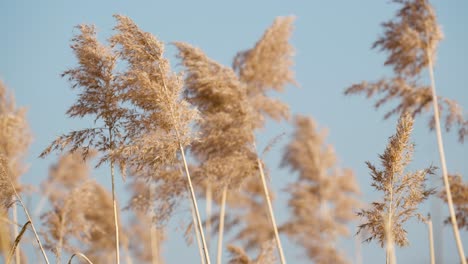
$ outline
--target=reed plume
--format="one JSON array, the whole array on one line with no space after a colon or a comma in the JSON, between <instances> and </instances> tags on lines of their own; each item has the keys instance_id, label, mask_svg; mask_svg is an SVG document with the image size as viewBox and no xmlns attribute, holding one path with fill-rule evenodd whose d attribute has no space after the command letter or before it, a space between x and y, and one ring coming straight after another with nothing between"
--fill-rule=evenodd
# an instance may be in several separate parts
<instances>
[{"instance_id":1,"label":"reed plume","mask_svg":"<svg viewBox=\"0 0 468 264\"><path fill-rule=\"evenodd\" d=\"M177 42L176 46L179 50L178 56L187 70L185 81L187 100L198 108L202 117L197 124L201 139L192 144L191 150L200 165L196 168L194 175L207 183L204 184L215 190L221 190L214 193L215 197L221 195L220 204L221 208L218 245L217 264L221 263L221 258L224 223L224 217L227 195L233 190L239 188L245 180L257 172L256 155L252 148L254 140L254 128L253 119L248 107L246 88L238 79L235 73L232 69L225 67L210 59L199 49L184 43Z\"/></svg>"},{"instance_id":2,"label":"reed plume","mask_svg":"<svg viewBox=\"0 0 468 264\"><path fill-rule=\"evenodd\" d=\"M254 119L255 128L264 128L266 117L270 117L277 121L289 118L289 110L288 106L279 100L270 98L267 94L270 91L283 91L286 85L291 84L296 84L291 67L293 64L292 57L294 53L293 48L289 42L292 30L293 17L278 17L257 42L254 47L248 50L238 53L234 59L233 68L237 73L241 82L247 86L247 93ZM257 163L261 178L264 193L269 214L278 248L280 259L282 264L286 263L277 227L263 166L263 162L257 156Z\"/></svg>"},{"instance_id":3,"label":"reed plume","mask_svg":"<svg viewBox=\"0 0 468 264\"><path fill-rule=\"evenodd\" d=\"M456 215L457 219L458 227L463 230L463 229L468 230L468 183L464 183L461 175L457 174L449 175L450 189L451 189L452 197L455 208ZM447 202L447 195L445 191L440 191L439 197L443 199L446 204ZM445 224L450 224L451 222L450 216L445 220Z\"/></svg>"},{"instance_id":4,"label":"reed plume","mask_svg":"<svg viewBox=\"0 0 468 264\"><path fill-rule=\"evenodd\" d=\"M16 106L14 97L7 89L0 79L0 155L4 158L6 163L4 168L14 187L19 192L23 191L19 180L20 176L26 172L26 165L22 162L32 141L32 137L26 117L26 109L21 107ZM5 207L0 209L7 212L9 207L12 207L13 220L14 224L12 230L12 236L17 237L19 233L17 223L18 225L17 208L16 203L10 203L14 195L14 191L10 188L2 188L3 192L0 196L0 201ZM15 252L15 261L20 264L21 261L20 247L18 247Z\"/></svg>"},{"instance_id":5,"label":"reed plume","mask_svg":"<svg viewBox=\"0 0 468 264\"><path fill-rule=\"evenodd\" d=\"M398 106L387 113L386 117L396 114L411 113L413 117L425 110L429 110L432 102L433 113L428 126L436 131L441 166L447 198L451 221L458 252L462 263L466 263L463 247L459 232L451 195L442 137L439 111L443 110L444 105L448 110L445 119L445 124L447 132L455 124L458 128L459 141L463 142L465 137L468 133L468 123L465 119L461 107L454 100L438 97L436 93L434 70L434 62L438 43L443 37L442 32L437 22L436 15L428 0L393 0L394 3L400 4L401 8L397 11L395 19L383 23L385 33L374 43L373 48L377 47L389 54L384 65L392 66L395 76L389 80L385 79L372 83L363 82L346 89L345 94L367 93L368 98L379 92L385 95L374 106L378 107L394 98L400 99ZM430 85L421 84L423 70L428 70Z\"/></svg>"},{"instance_id":6,"label":"reed plume","mask_svg":"<svg viewBox=\"0 0 468 264\"><path fill-rule=\"evenodd\" d=\"M375 82L364 81L346 88L345 95L358 94L364 94L369 98L382 95L376 102L374 106L379 108L392 101L398 101L397 106L387 112L384 117L386 119L394 115L399 115L406 112L411 113L413 117L431 110L432 96L431 86L421 83L421 76L424 69L428 69L430 60L435 57L437 45L443 37L442 31L437 23L435 12L427 0L394 0L393 2L403 5L396 15L396 19L383 23L384 33L372 46L388 53L385 65L391 66L395 74L393 78L384 78ZM436 97L440 108L445 111L445 127L448 132L454 126L458 128L459 141L463 142L465 137L468 133L468 122L464 117L462 108L456 101L441 97ZM429 126L431 130L435 129L434 114L429 120Z\"/></svg>"},{"instance_id":7,"label":"reed plume","mask_svg":"<svg viewBox=\"0 0 468 264\"><path fill-rule=\"evenodd\" d=\"M57 257L57 263L60 263L63 250L71 254L75 252L82 252L95 263L105 263L117 261L117 258L114 253L115 247L115 239L109 239L109 234L114 233L113 201L110 194L94 180L86 179L73 186L69 186L67 192L64 192L62 196L52 196L50 201L53 208L41 216L46 228L46 248L52 250ZM120 237L125 243L125 238L120 233Z\"/></svg>"},{"instance_id":8,"label":"reed plume","mask_svg":"<svg viewBox=\"0 0 468 264\"><path fill-rule=\"evenodd\" d=\"M162 251L162 244L166 238L166 235L163 227L159 226L155 226L154 221L151 216L145 212L134 210L133 216L128 229L128 233L132 235L129 238L129 244L130 250L138 263L164 264L163 259L161 255ZM152 227L149 233L148 231L148 226Z\"/></svg>"},{"instance_id":9,"label":"reed plume","mask_svg":"<svg viewBox=\"0 0 468 264\"><path fill-rule=\"evenodd\" d=\"M231 258L228 264L272 264L278 262L275 253L274 255L275 244L273 240L271 240L263 243L260 251L256 259L251 260L247 254L242 248L231 245L228 246L228 249L231 254Z\"/></svg>"},{"instance_id":10,"label":"reed plume","mask_svg":"<svg viewBox=\"0 0 468 264\"><path fill-rule=\"evenodd\" d=\"M240 80L247 85L247 94L256 112L256 125L259 129L265 125L265 115L278 121L289 117L289 109L287 105L276 99L270 98L267 94L271 90L280 92L284 90L285 86L289 84L297 84L294 78L294 74L291 68L293 64L292 56L294 55L294 50L288 41L292 33L294 17L280 17L276 18L272 25L265 31L263 35L253 48L238 53L234 59L233 68L238 74Z\"/></svg>"},{"instance_id":11,"label":"reed plume","mask_svg":"<svg viewBox=\"0 0 468 264\"><path fill-rule=\"evenodd\" d=\"M427 168L414 172L406 172L405 168L408 166L412 158L414 146L410 141L410 137L413 126L413 120L410 114L406 114L400 117L395 134L390 137L386 148L383 154L379 156L382 168L383 169L379 169L370 162L366 162L373 180L372 185L374 189L382 193L382 201L377 201L372 203L370 209L361 209L357 214L363 218L364 223L359 226L358 234L366 230L369 234L365 241L369 242L376 239L382 247L389 241L400 247L406 246L410 243L407 238L407 232L404 226L405 222L414 217L421 219L425 219L416 211L419 205L435 192L433 189L428 189L426 186L427 175L433 175L435 168L431 166ZM390 258L387 251L387 261Z\"/></svg>"},{"instance_id":12,"label":"reed plume","mask_svg":"<svg viewBox=\"0 0 468 264\"><path fill-rule=\"evenodd\" d=\"M340 237L349 235L347 224L356 218L353 212L360 204L356 198L359 190L352 171L348 169L343 170L338 168L335 154L332 146L324 144L326 132L317 130L316 123L311 118L297 115L294 120L295 130L293 138L286 148L281 165L289 168L293 172L299 172L299 179L288 186L287 190L291 197L288 203L293 213L292 218L287 221L280 229L286 233L290 238L305 249L309 258L316 263L347 263L346 258L336 247L337 241Z\"/></svg>"},{"instance_id":13,"label":"reed plume","mask_svg":"<svg viewBox=\"0 0 468 264\"><path fill-rule=\"evenodd\" d=\"M111 38L111 42L120 56L128 65L125 72L120 77L120 89L123 96L123 101L131 103L137 110L137 115L127 128L129 137L135 142L116 151L116 155L122 156L125 161L135 168L138 169L148 165L158 171L163 171L168 167L177 167L180 156L184 165L192 202L196 212L197 224L203 243L204 257L208 264L210 263L200 219L198 207L185 155L185 150L195 138L189 125L198 118L198 112L190 106L188 102L180 97L183 90L183 82L181 77L171 71L169 62L164 56L164 45L151 34L143 31L129 18L121 15L115 15L117 22L115 29L117 33Z\"/></svg>"},{"instance_id":14,"label":"reed plume","mask_svg":"<svg viewBox=\"0 0 468 264\"><path fill-rule=\"evenodd\" d=\"M81 91L75 104L68 109L67 113L68 117L78 117L93 116L96 121L102 122L103 126L74 131L58 137L39 156L44 157L54 150L72 152L80 148L84 158L92 147L104 155L97 166L106 161L110 161L110 169L112 189L112 197L114 210L115 244L116 263L120 264L118 220L115 184L114 164L115 160L110 155L113 149L123 144L125 138L122 133L123 125L130 115L128 110L120 106L116 77L114 73L117 57L110 48L100 43L97 38L94 26L86 25L81 25L77 28L81 31L73 38L71 47L78 61L79 66L66 71L61 75L68 78L74 88L79 88Z\"/></svg>"}]
</instances>

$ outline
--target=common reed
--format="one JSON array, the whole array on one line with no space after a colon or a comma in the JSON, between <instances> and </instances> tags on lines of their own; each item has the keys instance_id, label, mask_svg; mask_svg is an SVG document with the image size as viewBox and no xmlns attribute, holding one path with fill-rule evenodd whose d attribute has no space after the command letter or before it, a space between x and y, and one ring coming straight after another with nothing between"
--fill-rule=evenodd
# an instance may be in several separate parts
<instances>
[{"instance_id":1,"label":"common reed","mask_svg":"<svg viewBox=\"0 0 468 264\"><path fill-rule=\"evenodd\" d=\"M222 244L224 229L224 215L228 191L237 189L245 180L256 173L256 156L252 148L254 140L254 128L253 117L248 107L246 88L238 79L233 70L223 66L208 58L202 51L187 44L179 42L175 44L179 51L179 56L187 70L185 81L187 100L199 108L201 118L197 124L201 139L192 144L191 150L199 165L195 171L195 175L207 182L206 185L215 190L221 190L220 215L218 238L217 263L221 263ZM213 194L219 197L219 192ZM212 216L208 215L208 219Z\"/></svg>"},{"instance_id":2,"label":"common reed","mask_svg":"<svg viewBox=\"0 0 468 264\"><path fill-rule=\"evenodd\" d=\"M108 234L112 234L114 229L112 199L106 191L94 181L90 180L88 162L93 154L89 153L85 161L82 156L82 149L78 150L60 157L57 163L51 166L49 176L42 185L51 205L52 209L42 215L44 225L47 229L46 236L46 248L52 250L56 256L56 263L61 263L63 249L69 253L83 252L88 257L96 262L104 254L112 259L112 255L115 241L109 238ZM72 241L80 241L79 245L73 244ZM99 252L93 249L99 247Z\"/></svg>"},{"instance_id":3,"label":"common reed","mask_svg":"<svg viewBox=\"0 0 468 264\"><path fill-rule=\"evenodd\" d=\"M51 201L52 205L51 210L44 213L41 217L44 223L46 230L46 248L50 250L56 254L56 263L61 263L62 255L63 250L70 253L85 251L87 245L90 249L93 246L102 246L97 243L93 245L99 238L104 236L106 240L111 242L111 250L114 246L114 241L109 239L101 228L102 223L93 220L94 216L88 215L90 212L94 215L99 214L103 211L98 210L94 212L93 203L95 193L98 187L96 182L87 179L68 191L64 196L58 197ZM110 223L113 229L112 205L111 203L111 214L105 216L110 218L106 219L103 223ZM108 252L109 248L102 248L102 252ZM77 245L72 242L76 240L80 243Z\"/></svg>"},{"instance_id":4,"label":"common reed","mask_svg":"<svg viewBox=\"0 0 468 264\"><path fill-rule=\"evenodd\" d=\"M26 166L23 161L24 158L32 141L32 137L26 117L26 108L16 106L14 96L7 89L0 79L0 154L6 161L5 169L7 174L18 192L21 192L22 187L19 180L20 176L26 171ZM0 210L7 210L11 205L14 225L12 229L14 238L19 235L17 223L18 223L17 207L16 203L10 203L7 207ZM10 188L5 188L5 192L1 194L0 200L3 204L7 203L14 195L13 190L7 191ZM18 264L22 261L19 246L15 252L15 260Z\"/></svg>"},{"instance_id":5,"label":"common reed","mask_svg":"<svg viewBox=\"0 0 468 264\"><path fill-rule=\"evenodd\" d=\"M424 111L429 109L432 102L433 115L429 123L429 127L435 130L436 134L442 172L447 198L451 221L458 252L462 263L466 263L465 256L450 192L450 188L443 144L439 110L445 105L447 109L445 123L447 132L453 124L458 127L459 141L463 142L468 132L468 123L465 119L461 108L455 101L437 96L436 92L434 72L434 64L437 46L443 36L437 21L435 12L428 0L393 0L392 2L400 5L395 19L383 23L384 33L372 46L389 54L384 64L392 67L396 77L384 79L374 83L361 82L346 89L345 94L353 94L366 93L368 98L377 93L385 94L374 106L379 107L392 99L399 99L397 107L389 111L384 117L388 117L394 114L411 113L413 117ZM430 85L421 84L423 70L428 72Z\"/></svg>"},{"instance_id":6,"label":"common reed","mask_svg":"<svg viewBox=\"0 0 468 264\"><path fill-rule=\"evenodd\" d=\"M67 114L70 118L92 116L97 121L101 121L103 126L74 131L56 138L39 156L44 157L54 150L72 152L82 148L84 158L92 147L104 155L98 165L106 161L110 161L110 168L114 214L115 252L117 263L120 264L118 218L115 185L114 158L109 155L116 147L123 143L122 130L124 121L129 117L128 111L120 106L115 71L117 57L110 48L100 43L97 38L94 26L86 25L81 25L77 27L81 33L74 36L71 47L78 61L78 66L64 72L62 76L68 78L74 88L80 89L77 101L68 109Z\"/></svg>"},{"instance_id":7,"label":"common reed","mask_svg":"<svg viewBox=\"0 0 468 264\"><path fill-rule=\"evenodd\" d=\"M288 84L297 84L294 78L294 74L291 68L293 64L292 57L294 54L293 46L288 42L292 32L294 17L278 17L257 42L253 48L238 53L234 59L233 68L237 73L240 79L247 87L247 95L249 99L254 118L254 124L257 129L264 128L266 117L270 117L277 121L289 118L289 110L288 106L279 100L268 97L268 91L283 91ZM275 217L264 170L263 163L257 155L257 163L270 218L271 220L280 258L282 264L286 263Z\"/></svg>"},{"instance_id":8,"label":"common reed","mask_svg":"<svg viewBox=\"0 0 468 264\"><path fill-rule=\"evenodd\" d=\"M292 70L293 62L292 57L294 54L294 50L289 41L292 33L294 17L289 17L278 17L257 42L253 48L238 53L234 59L233 68L238 74L240 80L248 86L247 93L253 107L257 111L256 118L256 126L259 128L264 126L265 122L265 116L270 117L277 121L289 118L289 107L279 100L271 98L266 94L270 91L283 91L288 84L297 84Z\"/></svg>"},{"instance_id":9,"label":"common reed","mask_svg":"<svg viewBox=\"0 0 468 264\"><path fill-rule=\"evenodd\" d=\"M456 214L457 218L458 227L463 230L468 230L468 183L463 182L463 177L459 174L453 174L449 175L449 179L452 196ZM443 199L446 204L447 202L447 195L444 189L438 196ZM451 220L450 215L445 221L446 224L450 224Z\"/></svg>"},{"instance_id":10,"label":"common reed","mask_svg":"<svg viewBox=\"0 0 468 264\"><path fill-rule=\"evenodd\" d=\"M263 243L260 251L256 259L252 260L248 257L247 253L241 248L235 246L229 245L228 249L231 254L231 258L228 264L272 264L277 262L277 259L274 253L275 243L271 240Z\"/></svg>"},{"instance_id":11,"label":"common reed","mask_svg":"<svg viewBox=\"0 0 468 264\"><path fill-rule=\"evenodd\" d=\"M407 232L403 224L415 216L419 219L424 219L417 211L419 205L431 195L435 193L435 191L426 187L427 175L434 174L435 167L430 167L414 172L406 172L406 168L412 160L414 145L410 142L410 138L413 127L413 120L410 114L404 114L399 119L395 134L390 137L386 148L383 154L379 156L382 168L381 170L375 166L370 162L366 162L372 178L372 187L383 194L382 200L371 203L371 208L359 210L358 215L363 218L364 223L359 226L358 233L367 230L369 234L365 241L369 242L376 239L382 247L386 244L387 248L393 246L387 244L386 241L390 241L400 247L406 246L410 243L407 238ZM391 260L391 252L387 251L387 261Z\"/></svg>"},{"instance_id":12,"label":"common reed","mask_svg":"<svg viewBox=\"0 0 468 264\"><path fill-rule=\"evenodd\" d=\"M203 242L203 249L205 261L210 264L210 260L201 222L196 198L187 162L185 156L185 149L193 141L194 136L190 128L191 123L198 118L198 112L190 106L188 102L180 97L183 91L183 81L179 75L171 71L169 62L164 56L164 44L148 32L143 32L130 18L120 15L114 15L117 21L116 32L110 40L119 55L128 66L119 78L120 83L119 87L123 96L123 101L130 103L137 109L137 118L132 119L127 129L127 133L134 142L116 151L118 156L122 156L132 166L137 169L146 164L158 171L163 171L168 167L178 166L179 157L181 156L190 192L190 197L196 213L197 226Z\"/></svg>"},{"instance_id":13,"label":"common reed","mask_svg":"<svg viewBox=\"0 0 468 264\"><path fill-rule=\"evenodd\" d=\"M353 211L360 206L357 196L359 192L359 188L351 170L338 168L336 156L332 146L325 144L325 131L319 131L315 122L309 117L297 115L294 120L295 131L290 142L286 147L281 165L299 174L298 179L287 187L287 192L291 195L288 204L292 211L292 215L280 229L284 232L295 242L305 249L308 257L315 263L348 263L347 258L336 249L337 240L343 236L349 235L347 224L356 218Z\"/></svg>"},{"instance_id":14,"label":"common reed","mask_svg":"<svg viewBox=\"0 0 468 264\"><path fill-rule=\"evenodd\" d=\"M8 165L8 160L0 154L0 185L6 193L13 193L15 201L13 199L12 203L18 202L21 207L22 208L27 220L25 226L29 224L32 230L35 239L39 247L45 262L45 263L49 264L49 261L42 244L40 239L36 228L26 206L25 205L12 180L12 177L9 176ZM12 245L15 247L17 246L22 235L18 231L18 235L15 236L15 243ZM18 254L21 254L19 248L16 248L15 257L15 261L18 261ZM16 226L18 225L16 221L12 223Z\"/></svg>"}]
</instances>

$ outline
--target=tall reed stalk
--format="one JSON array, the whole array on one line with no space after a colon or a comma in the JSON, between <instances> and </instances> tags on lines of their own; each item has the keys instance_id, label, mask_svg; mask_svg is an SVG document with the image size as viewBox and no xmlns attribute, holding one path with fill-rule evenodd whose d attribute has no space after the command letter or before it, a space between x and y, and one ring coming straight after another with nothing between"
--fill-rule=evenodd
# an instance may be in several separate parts
<instances>
[{"instance_id":1,"label":"tall reed stalk","mask_svg":"<svg viewBox=\"0 0 468 264\"><path fill-rule=\"evenodd\" d=\"M221 205L219 219L218 241L217 248L217 264L222 264L222 252L223 238L224 228L225 212L226 204L227 190L227 186L224 186L223 188L221 201Z\"/></svg>"},{"instance_id":2,"label":"tall reed stalk","mask_svg":"<svg viewBox=\"0 0 468 264\"><path fill-rule=\"evenodd\" d=\"M467 264L466 260L462 242L459 231L455 212L453 202L448 175L445 155L439 116L439 111L438 98L436 93L436 89L433 66L433 61L431 53L429 50L426 50L427 53L428 67L431 84L431 90L433 106L434 114L435 127L440 160L441 164L444 184L450 216L451 223L457 247L457 250L462 264Z\"/></svg>"},{"instance_id":3,"label":"tall reed stalk","mask_svg":"<svg viewBox=\"0 0 468 264\"><path fill-rule=\"evenodd\" d=\"M257 158L257 162L259 170L266 201L268 206L268 210L273 229L278 250L278 253L280 257L280 260L282 264L286 264L286 260L284 254L283 249L279 235L278 228L275 218L270 195L269 193L265 175L264 172L262 163L259 158Z\"/></svg>"},{"instance_id":4,"label":"tall reed stalk","mask_svg":"<svg viewBox=\"0 0 468 264\"><path fill-rule=\"evenodd\" d=\"M426 222L428 229L429 242L430 256L430 262L431 264L435 264L435 257L434 244L433 227L432 220L430 214L429 214L427 218Z\"/></svg>"},{"instance_id":5,"label":"tall reed stalk","mask_svg":"<svg viewBox=\"0 0 468 264\"><path fill-rule=\"evenodd\" d=\"M14 237L16 238L18 235L19 234L18 227L17 222L18 224L18 216L17 207L15 203L12 206L13 216L13 220L15 224L13 229ZM20 260L21 260L20 256L21 256L19 247L18 246L15 250L15 263L21 263Z\"/></svg>"},{"instance_id":6,"label":"tall reed stalk","mask_svg":"<svg viewBox=\"0 0 468 264\"><path fill-rule=\"evenodd\" d=\"M38 243L39 247L43 257L46 264L49 264L49 261L40 240L34 224L32 219L20 196L17 192L15 187L11 181L10 179L9 181L11 187L14 192L16 198L20 204L28 220L29 221L37 243Z\"/></svg>"}]
</instances>

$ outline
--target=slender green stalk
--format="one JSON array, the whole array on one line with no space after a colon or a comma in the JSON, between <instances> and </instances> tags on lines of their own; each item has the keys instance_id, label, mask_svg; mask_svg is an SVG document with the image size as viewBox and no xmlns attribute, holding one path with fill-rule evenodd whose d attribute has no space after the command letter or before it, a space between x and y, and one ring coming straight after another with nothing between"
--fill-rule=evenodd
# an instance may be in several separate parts
<instances>
[{"instance_id":1,"label":"slender green stalk","mask_svg":"<svg viewBox=\"0 0 468 264\"><path fill-rule=\"evenodd\" d=\"M441 165L445 189L452 227L454 234L456 242L458 252L461 264L467 264L460 235L454 208L453 203L449 180L448 179L448 174L445 156L440 123L439 114L439 109L437 96L436 91L435 81L433 67L432 56L428 50L427 54L428 62L428 67L430 78L431 84L432 98L434 113L435 127Z\"/></svg>"},{"instance_id":2,"label":"slender green stalk","mask_svg":"<svg viewBox=\"0 0 468 264\"><path fill-rule=\"evenodd\" d=\"M220 213L219 219L220 217L218 236L217 255L217 264L221 264L222 258L222 252L223 236L224 228L225 212L227 193L227 187L226 184L223 188Z\"/></svg>"},{"instance_id":3,"label":"slender green stalk","mask_svg":"<svg viewBox=\"0 0 468 264\"><path fill-rule=\"evenodd\" d=\"M257 158L257 161L260 172L261 179L266 200L268 207L270 218L272 222L274 232L280 258L282 264L286 264L286 261L284 255L283 250L280 239L276 222L271 202L271 200L268 189L263 169L263 166L259 158Z\"/></svg>"}]
</instances>

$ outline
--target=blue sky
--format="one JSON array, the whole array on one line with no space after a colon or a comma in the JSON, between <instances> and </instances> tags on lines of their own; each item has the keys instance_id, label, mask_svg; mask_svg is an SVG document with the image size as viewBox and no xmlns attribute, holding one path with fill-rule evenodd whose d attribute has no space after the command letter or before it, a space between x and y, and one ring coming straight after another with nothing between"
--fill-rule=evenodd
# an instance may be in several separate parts
<instances>
[{"instance_id":1,"label":"blue sky","mask_svg":"<svg viewBox=\"0 0 468 264\"><path fill-rule=\"evenodd\" d=\"M77 24L96 24L101 41L110 36L114 23L113 14L122 14L130 17L144 30L152 33L164 42L183 41L201 48L212 58L228 66L237 52L252 47L276 16L293 15L297 16L292 42L296 50L294 71L300 88L291 87L279 97L289 104L293 113L310 115L329 132L327 141L334 146L341 166L354 169L361 187L363 201L377 200L380 195L370 188L370 177L364 161L378 162L378 154L383 152L389 136L394 133L396 118L382 120L385 109L374 111L372 102L361 97L344 97L343 89L362 80L375 80L392 72L383 65L385 55L369 48L382 31L380 24L393 16L396 7L387 0L335 1L213 1L121 1L89 1L14 1L0 0L0 77L15 94L18 105L28 107L28 116L34 135L34 141L27 160L30 165L29 172L21 178L23 182L37 186L47 175L48 167L55 159L55 155L42 161L36 157L57 135L91 125L88 120L68 119L64 114L76 97L65 79L60 78L61 72L77 64L69 46ZM468 2L462 0L444 1L432 1L446 37L440 44L435 71L438 94L457 100L463 106L468 108L468 15ZM432 164L439 166L435 134L427 130L427 115L416 120L413 139L416 144L414 161L410 167L416 170ZM296 177L285 170L278 169L282 149L288 138L286 137L266 158L275 191L279 193L275 203L280 223L288 217L287 196L280 191ZM428 252L426 226L411 221L408 226L410 246L396 251L398 263L428 263ZM167 263L191 263L198 255L194 246L185 247L178 221L187 215L180 213L168 229L169 239L164 249L164 257ZM456 133L444 134L449 172L468 173L468 147L458 143ZM443 235L437 242L438 249L443 252L444 263L457 263L457 256L451 228L443 227ZM266 129L258 134L260 145L282 132L291 133L291 126L286 123L277 124L269 123ZM372 243L361 246L364 263L383 262L384 251ZM288 263L305 263L300 250L283 237ZM354 252L354 242L352 238L339 243L352 259ZM93 174L106 186L110 186L106 170L98 169ZM176 66L174 47L167 45L167 55ZM427 202L420 210L424 215L431 209ZM468 235L463 232L465 250L468 250ZM445 205L442 209L443 216L449 214ZM126 196L120 195L120 202L125 204ZM123 183L119 181L119 190L124 190ZM31 208L36 199L32 197Z\"/></svg>"}]
</instances>

